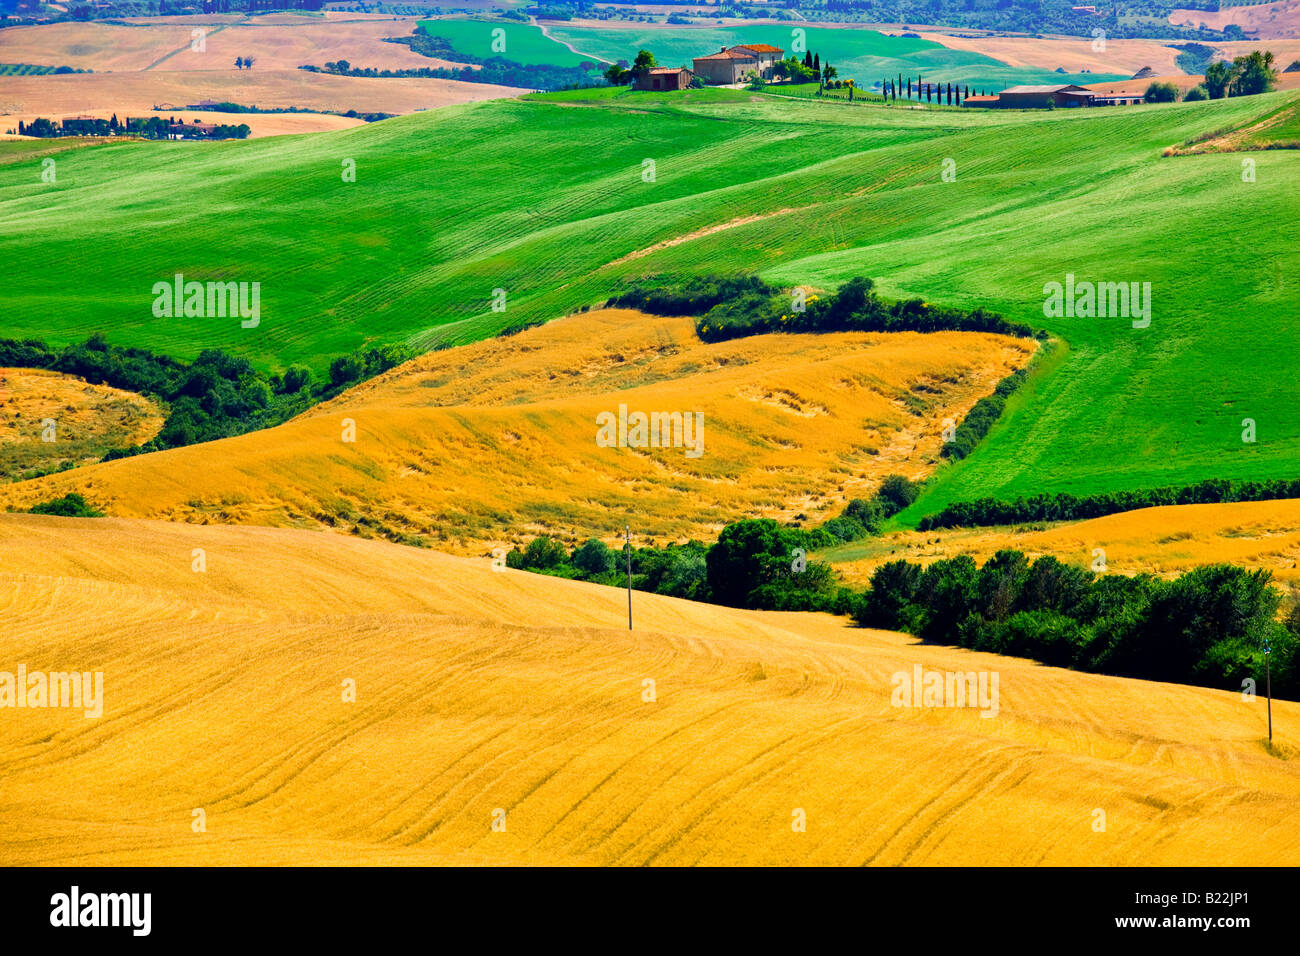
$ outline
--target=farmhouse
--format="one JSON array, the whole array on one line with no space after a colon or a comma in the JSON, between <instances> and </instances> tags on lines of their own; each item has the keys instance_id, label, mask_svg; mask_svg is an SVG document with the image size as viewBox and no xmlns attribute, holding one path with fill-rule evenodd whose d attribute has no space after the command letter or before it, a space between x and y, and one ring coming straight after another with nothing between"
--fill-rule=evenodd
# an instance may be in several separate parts
<instances>
[{"instance_id":1,"label":"farmhouse","mask_svg":"<svg viewBox=\"0 0 1300 956\"><path fill-rule=\"evenodd\" d=\"M197 122L186 124L182 122L172 123L168 125L168 135L170 139L203 138L212 136L217 128L216 124L201 123Z\"/></svg>"},{"instance_id":2,"label":"farmhouse","mask_svg":"<svg viewBox=\"0 0 1300 956\"><path fill-rule=\"evenodd\" d=\"M633 85L635 89L648 91L681 90L687 89L694 74L688 68L653 68L638 77Z\"/></svg>"},{"instance_id":3,"label":"farmhouse","mask_svg":"<svg viewBox=\"0 0 1300 956\"><path fill-rule=\"evenodd\" d=\"M781 48L767 44L752 44L729 48L724 47L717 53L693 59L694 73L710 85L723 85L741 82L747 73L753 71L766 80L774 79L774 65L783 58L784 52Z\"/></svg>"}]
</instances>

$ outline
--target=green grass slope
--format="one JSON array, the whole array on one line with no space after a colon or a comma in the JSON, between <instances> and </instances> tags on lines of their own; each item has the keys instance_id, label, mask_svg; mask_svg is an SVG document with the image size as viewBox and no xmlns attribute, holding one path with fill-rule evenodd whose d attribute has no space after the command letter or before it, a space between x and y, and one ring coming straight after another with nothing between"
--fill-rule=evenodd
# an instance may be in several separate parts
<instances>
[{"instance_id":1,"label":"green grass slope","mask_svg":"<svg viewBox=\"0 0 1300 956\"><path fill-rule=\"evenodd\" d=\"M428 35L446 38L455 50L485 58L497 56L528 65L576 66L583 62L593 62L594 58L576 55L561 43L546 37L536 25L497 19L489 20L471 18L420 21L419 28Z\"/></svg>"},{"instance_id":2,"label":"green grass slope","mask_svg":"<svg viewBox=\"0 0 1300 956\"><path fill-rule=\"evenodd\" d=\"M949 500L1050 490L1093 491L1225 477L1293 476L1300 471L1300 412L1294 398L1294 356L1300 351L1299 252L1292 230L1300 209L1300 152L1257 152L1255 182L1242 182L1240 154L1161 157L1163 147L1272 112L1296 93L1160 107L1026 113L860 108L727 91L658 95L604 89L462 106L327 134L221 143L120 143L57 153L57 182L41 179L42 143L0 143L0 247L6 291L0 334L71 341L103 329L112 341L190 357L203 347L225 346L267 367L324 360L370 341L420 344L477 339L518 321L543 320L604 299L622 280L644 274L758 270L772 280L829 287L855 273L876 277L884 293L997 311L1063 336L1070 349L1030 390L972 457L947 470L923 503L927 512ZM180 271L190 278L259 281L262 324L245 330L235 318L153 318L151 286ZM1045 319L1042 287L1069 272L1082 279L1152 283L1153 323L1138 331L1125 319ZM1258 442L1241 443L1243 417L1257 420ZM955 161L956 181L940 178L945 158ZM506 311L490 309L496 289L506 291ZM348 159L356 162L355 183L339 175Z\"/></svg>"}]
</instances>

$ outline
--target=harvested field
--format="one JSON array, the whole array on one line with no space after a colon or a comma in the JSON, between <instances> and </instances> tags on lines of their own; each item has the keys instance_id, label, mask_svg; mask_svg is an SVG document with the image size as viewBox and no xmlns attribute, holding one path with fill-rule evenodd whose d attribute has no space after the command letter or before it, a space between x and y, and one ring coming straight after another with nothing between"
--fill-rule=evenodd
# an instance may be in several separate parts
<instances>
[{"instance_id":1,"label":"harvested field","mask_svg":"<svg viewBox=\"0 0 1300 956\"><path fill-rule=\"evenodd\" d=\"M967 553L981 563L1002 548L1015 549L1035 557L1050 553L1065 562L1085 566L1092 564L1094 548L1104 549L1108 571L1125 574L1148 572L1170 577L1201 565L1221 562L1270 570L1280 582L1300 585L1300 500L1158 507L1123 513L1086 521L1048 526L1028 525L1018 528L983 528L891 533L875 540L848 545L825 554L850 581L865 584L876 567L890 560L904 559L923 564Z\"/></svg>"},{"instance_id":2,"label":"harvested field","mask_svg":"<svg viewBox=\"0 0 1300 956\"><path fill-rule=\"evenodd\" d=\"M1172 24L1194 26L1203 24L1219 31L1230 24L1236 24L1248 33L1254 33L1261 39L1272 39L1280 37L1300 37L1300 0L1279 0L1279 2L1226 6L1218 10L1175 9L1168 18Z\"/></svg>"},{"instance_id":3,"label":"harvested field","mask_svg":"<svg viewBox=\"0 0 1300 956\"><path fill-rule=\"evenodd\" d=\"M302 71L253 71L119 73L7 78L0 82L0 123L9 115L67 115L105 111L144 116L153 105L183 106L206 99L269 108L295 106L306 109L400 113L517 95L525 91L507 87L432 79L373 79L315 74ZM336 128L331 118L316 128Z\"/></svg>"},{"instance_id":4,"label":"harvested field","mask_svg":"<svg viewBox=\"0 0 1300 956\"><path fill-rule=\"evenodd\" d=\"M28 113L0 114L0 138L19 138L6 135L5 130L16 129L19 122L30 123L40 115L58 121L66 115L85 115L108 119L115 114L121 119L127 116L174 116L186 123L198 122L231 125L247 124L250 128L249 138L307 133L348 128L365 124L365 120L323 113L298 113L284 114L244 113L238 114L212 111L172 110L156 113L138 105L129 109L81 109L72 114Z\"/></svg>"},{"instance_id":5,"label":"harvested field","mask_svg":"<svg viewBox=\"0 0 1300 956\"><path fill-rule=\"evenodd\" d=\"M852 628L833 616L740 611L649 595L635 597L636 630L627 630L622 591L512 571L493 573L488 562L305 531L171 525L155 522L0 516L0 598L8 628L3 669L102 672L102 716L67 708L13 710L0 725L0 846L9 865L431 864L1292 865L1300 861L1300 775L1296 765L1300 704L1273 702L1278 757L1266 752L1264 705L1229 692L1084 674ZM997 709L891 707L892 674L931 671L992 672L998 676ZM802 810L806 833L790 825Z\"/></svg>"},{"instance_id":6,"label":"harvested field","mask_svg":"<svg viewBox=\"0 0 1300 956\"><path fill-rule=\"evenodd\" d=\"M1093 51L1091 39L1075 37L1011 37L989 36L974 38L936 32L919 34L924 38L951 49L986 55L1012 66L1033 67L1050 70L1062 67L1070 74L1086 70L1096 73L1135 73L1145 66L1150 66L1158 73L1179 73L1176 63L1177 51L1157 40L1129 39L1108 40L1104 51Z\"/></svg>"}]
</instances>

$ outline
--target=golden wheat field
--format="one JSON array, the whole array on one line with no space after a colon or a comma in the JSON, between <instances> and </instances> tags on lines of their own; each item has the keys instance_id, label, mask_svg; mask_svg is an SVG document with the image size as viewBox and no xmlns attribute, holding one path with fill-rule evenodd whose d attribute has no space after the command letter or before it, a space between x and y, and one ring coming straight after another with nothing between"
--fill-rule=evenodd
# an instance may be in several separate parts
<instances>
[{"instance_id":1,"label":"golden wheat field","mask_svg":"<svg viewBox=\"0 0 1300 956\"><path fill-rule=\"evenodd\" d=\"M638 593L630 633L623 591L512 571L494 572L489 562L312 531L0 515L0 607L8 630L0 670L103 672L101 717L65 708L10 710L0 725L0 864L30 865L547 863L551 864L1294 864L1300 861L1300 776L1295 758L1300 704L1275 702L1278 757L1266 753L1264 705L1227 692L1075 673L854 628L831 616L733 610ZM997 672L997 715L970 708L906 708L891 705L893 673L930 670Z\"/></svg>"},{"instance_id":2,"label":"golden wheat field","mask_svg":"<svg viewBox=\"0 0 1300 956\"><path fill-rule=\"evenodd\" d=\"M1237 24L1247 31L1265 39L1277 37L1300 37L1300 0L1278 0L1273 2L1224 6L1216 10L1174 9L1169 16L1170 23L1192 26L1203 25L1222 30L1227 24Z\"/></svg>"},{"instance_id":3,"label":"golden wheat field","mask_svg":"<svg viewBox=\"0 0 1300 956\"><path fill-rule=\"evenodd\" d=\"M1089 566L1095 561L1094 549L1103 549L1107 571L1127 574L1148 573L1169 577L1206 564L1223 563L1270 570L1280 582L1300 585L1300 501L1290 500L1173 506L1142 509L1085 521L1048 526L1030 525L1019 528L986 528L896 532L842 548L834 564L847 580L864 585L878 565L897 558L923 563L964 554L981 563L1000 549L1015 549L1034 557L1050 554L1067 563Z\"/></svg>"},{"instance_id":4,"label":"golden wheat field","mask_svg":"<svg viewBox=\"0 0 1300 956\"><path fill-rule=\"evenodd\" d=\"M224 112L195 110L167 110L153 114L151 105L138 104L128 108L77 108L74 115L108 119L112 116L146 116L156 115L176 119L185 124L197 122L221 125L247 125L250 130L247 139L343 129L366 124L365 120L324 113L251 113L233 114ZM55 120L66 118L63 114L50 115L50 110L44 112L10 113L0 114L0 139L29 139L5 132L11 129L16 130L20 122L29 124L41 116Z\"/></svg>"},{"instance_id":5,"label":"golden wheat field","mask_svg":"<svg viewBox=\"0 0 1300 956\"><path fill-rule=\"evenodd\" d=\"M281 426L217 442L103 464L0 489L0 502L24 506L75 490L112 515L261 524L327 526L354 533L421 536L440 548L469 549L549 532L569 540L620 533L629 514L641 539L706 538L739 515L830 517L849 496L868 496L891 471L921 478L937 463L944 419L957 420L1004 375L1028 361L1032 341L968 333L757 336L713 345L700 342L689 318L656 318L622 309L571 316L509 337L428 353ZM691 456L686 435L681 447L613 448L596 445L598 415L619 413L703 414L703 456ZM363 514L379 523L357 524Z\"/></svg>"},{"instance_id":6,"label":"golden wheat field","mask_svg":"<svg viewBox=\"0 0 1300 956\"><path fill-rule=\"evenodd\" d=\"M411 35L419 18L362 18L346 20L287 14L275 18L183 17L127 23L67 22L10 28L0 35L0 62L64 65L101 72L146 71L235 70L234 61L239 56L254 56L256 70L295 70L302 64L322 65L327 61L346 59L355 65L389 69L448 66L446 62L421 56L404 45L382 42L385 38ZM202 37L195 37L194 30L204 31Z\"/></svg>"},{"instance_id":7,"label":"golden wheat field","mask_svg":"<svg viewBox=\"0 0 1300 956\"><path fill-rule=\"evenodd\" d=\"M161 408L142 395L103 385L92 385L79 378L47 370L0 368L0 480L12 479L32 467L51 468L69 462L80 464L99 460L107 449L145 443L159 433L165 417ZM42 441L48 431L50 441Z\"/></svg>"}]
</instances>

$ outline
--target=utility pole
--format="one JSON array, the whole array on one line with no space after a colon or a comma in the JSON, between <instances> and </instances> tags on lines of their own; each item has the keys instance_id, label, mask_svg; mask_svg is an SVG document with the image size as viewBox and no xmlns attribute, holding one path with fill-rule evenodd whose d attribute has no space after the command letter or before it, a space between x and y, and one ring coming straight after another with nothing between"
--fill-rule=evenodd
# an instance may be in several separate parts
<instances>
[{"instance_id":1,"label":"utility pole","mask_svg":"<svg viewBox=\"0 0 1300 956\"><path fill-rule=\"evenodd\" d=\"M632 583L631 560L630 535L630 524L625 526L625 544L627 579L628 609L628 624L629 630L632 630ZM1271 709L1270 711L1270 729L1271 727ZM1270 730L1270 741L1271 739L1271 728Z\"/></svg>"},{"instance_id":2,"label":"utility pole","mask_svg":"<svg viewBox=\"0 0 1300 956\"><path fill-rule=\"evenodd\" d=\"M1265 642L1266 678L1266 691L1268 714L1268 738L1271 745L1273 735L1271 713L1271 669L1270 665L1271 647L1271 641L1266 638Z\"/></svg>"}]
</instances>

